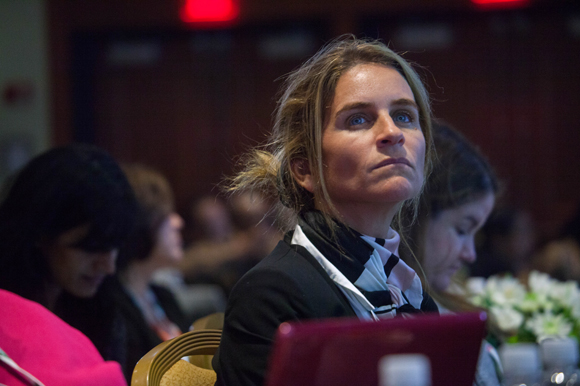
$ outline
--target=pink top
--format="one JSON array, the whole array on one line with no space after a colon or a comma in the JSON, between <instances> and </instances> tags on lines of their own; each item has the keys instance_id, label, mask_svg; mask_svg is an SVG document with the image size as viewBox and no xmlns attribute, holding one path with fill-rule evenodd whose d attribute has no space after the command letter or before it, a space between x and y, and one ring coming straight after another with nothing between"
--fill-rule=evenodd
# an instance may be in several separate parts
<instances>
[{"instance_id":1,"label":"pink top","mask_svg":"<svg viewBox=\"0 0 580 386\"><path fill-rule=\"evenodd\" d=\"M30 373L47 386L69 386L74 385L93 386L127 386L119 364L115 362L105 362L91 341L79 331L70 326L41 305L23 298L10 292L0 289L0 348L22 368ZM25 385L0 364L0 383L11 385Z\"/></svg>"}]
</instances>

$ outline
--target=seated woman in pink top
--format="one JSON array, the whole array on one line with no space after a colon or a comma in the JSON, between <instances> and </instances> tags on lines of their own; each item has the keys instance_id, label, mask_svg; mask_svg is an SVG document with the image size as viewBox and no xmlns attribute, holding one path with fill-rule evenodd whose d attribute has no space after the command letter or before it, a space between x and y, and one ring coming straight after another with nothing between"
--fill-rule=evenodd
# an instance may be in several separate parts
<instances>
[{"instance_id":1,"label":"seated woman in pink top","mask_svg":"<svg viewBox=\"0 0 580 386\"><path fill-rule=\"evenodd\" d=\"M106 304L96 312L83 314L81 308L68 306L63 300L67 297L84 300L94 298L104 279L116 271L118 250L124 244L134 225L137 206L134 194L123 172L112 156L97 147L85 145L71 145L47 151L30 161L10 182L3 190L0 206L0 288L47 307L41 312L31 307L31 312L12 314L2 305L0 318L3 331L9 331L11 335L3 335L0 347L16 361L29 356L49 369L52 362L40 360L38 350L53 350L48 343L42 344L37 349L35 337L41 337L51 343L62 340L81 345L78 350L70 350L70 360L53 367L62 372L71 372L84 361L85 351L91 351L92 363L104 361L101 356L92 354L96 346L106 359L116 359L121 355L117 342L122 340L123 331L118 330L115 315ZM63 321L48 313L47 309L68 323L72 315L92 324L99 333L94 346L88 344L87 338L69 326L62 327ZM31 326L22 322L44 325L48 323L33 318L38 312L56 328L28 331ZM14 317L12 329L6 326L7 317ZM65 382L61 384L75 385L83 383ZM63 343L62 350L67 351L67 343ZM66 330L61 338L60 329ZM67 368L66 362L73 367ZM101 382L105 386L111 383Z\"/></svg>"},{"instance_id":2,"label":"seated woman in pink top","mask_svg":"<svg viewBox=\"0 0 580 386\"><path fill-rule=\"evenodd\" d=\"M47 386L69 386L74 385L93 386L121 386L126 384L118 362L105 362L90 340L77 330L71 327L41 305L4 290L0 290L0 350L0 384L13 385L28 385L28 382L19 382L22 378L17 371L11 370L2 351L23 370L33 376Z\"/></svg>"}]
</instances>

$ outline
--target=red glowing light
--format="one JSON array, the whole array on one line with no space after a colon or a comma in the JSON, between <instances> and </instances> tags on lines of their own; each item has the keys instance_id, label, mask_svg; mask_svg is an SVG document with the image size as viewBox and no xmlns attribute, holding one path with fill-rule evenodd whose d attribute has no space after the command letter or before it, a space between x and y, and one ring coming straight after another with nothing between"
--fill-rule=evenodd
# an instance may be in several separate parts
<instances>
[{"instance_id":1,"label":"red glowing light","mask_svg":"<svg viewBox=\"0 0 580 386\"><path fill-rule=\"evenodd\" d=\"M182 21L190 23L221 23L234 21L239 15L239 5L238 0L186 0L180 11L180 17Z\"/></svg>"},{"instance_id":2,"label":"red glowing light","mask_svg":"<svg viewBox=\"0 0 580 386\"><path fill-rule=\"evenodd\" d=\"M472 3L481 8L513 8L522 7L528 5L529 0L471 0Z\"/></svg>"}]
</instances>

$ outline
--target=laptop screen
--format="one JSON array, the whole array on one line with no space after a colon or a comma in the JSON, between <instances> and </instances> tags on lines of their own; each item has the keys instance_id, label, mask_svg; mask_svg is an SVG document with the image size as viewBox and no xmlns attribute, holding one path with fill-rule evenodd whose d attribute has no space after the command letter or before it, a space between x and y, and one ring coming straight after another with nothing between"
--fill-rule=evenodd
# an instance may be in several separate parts
<instances>
[{"instance_id":1,"label":"laptop screen","mask_svg":"<svg viewBox=\"0 0 580 386\"><path fill-rule=\"evenodd\" d=\"M378 361L386 355L415 353L424 355L429 358L433 386L472 385L480 349L485 332L486 313L464 313L452 315L422 315L409 318L397 318L375 322L368 322L355 319L330 319L319 321L284 323L278 329L270 362L270 370L265 381L268 386L366 386L376 386L378 382Z\"/></svg>"}]
</instances>

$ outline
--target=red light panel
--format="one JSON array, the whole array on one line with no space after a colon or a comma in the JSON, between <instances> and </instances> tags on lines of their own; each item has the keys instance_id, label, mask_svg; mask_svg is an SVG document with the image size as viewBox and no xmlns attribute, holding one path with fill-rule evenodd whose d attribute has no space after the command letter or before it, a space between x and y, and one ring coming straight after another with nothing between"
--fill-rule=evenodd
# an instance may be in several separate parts
<instances>
[{"instance_id":1,"label":"red light panel","mask_svg":"<svg viewBox=\"0 0 580 386\"><path fill-rule=\"evenodd\" d=\"M189 23L225 23L233 21L239 16L239 4L238 0L186 0L180 10L180 17L182 21Z\"/></svg>"},{"instance_id":2,"label":"red light panel","mask_svg":"<svg viewBox=\"0 0 580 386\"><path fill-rule=\"evenodd\" d=\"M529 4L530 0L471 0L472 3L479 8L516 8L523 7Z\"/></svg>"}]
</instances>

